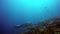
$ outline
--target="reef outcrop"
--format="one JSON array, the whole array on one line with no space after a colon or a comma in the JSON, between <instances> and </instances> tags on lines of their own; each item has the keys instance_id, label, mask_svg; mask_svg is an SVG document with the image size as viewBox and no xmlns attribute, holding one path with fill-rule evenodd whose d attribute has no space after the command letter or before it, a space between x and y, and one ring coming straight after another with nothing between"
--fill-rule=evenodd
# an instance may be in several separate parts
<instances>
[{"instance_id":1,"label":"reef outcrop","mask_svg":"<svg viewBox=\"0 0 60 34\"><path fill-rule=\"evenodd\" d=\"M27 29L23 32L18 33L21 34L60 34L60 17L55 17L57 18L53 18L40 22L39 22L35 24L24 24L20 26L26 28Z\"/></svg>"}]
</instances>

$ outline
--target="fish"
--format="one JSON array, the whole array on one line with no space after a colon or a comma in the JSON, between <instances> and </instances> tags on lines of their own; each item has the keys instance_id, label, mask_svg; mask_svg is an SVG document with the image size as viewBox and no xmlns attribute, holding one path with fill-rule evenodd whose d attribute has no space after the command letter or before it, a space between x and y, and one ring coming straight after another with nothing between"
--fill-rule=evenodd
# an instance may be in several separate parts
<instances>
[{"instance_id":1,"label":"fish","mask_svg":"<svg viewBox=\"0 0 60 34\"><path fill-rule=\"evenodd\" d=\"M15 25L15 28L27 27L32 26L32 24L30 23L26 23L19 25Z\"/></svg>"}]
</instances>

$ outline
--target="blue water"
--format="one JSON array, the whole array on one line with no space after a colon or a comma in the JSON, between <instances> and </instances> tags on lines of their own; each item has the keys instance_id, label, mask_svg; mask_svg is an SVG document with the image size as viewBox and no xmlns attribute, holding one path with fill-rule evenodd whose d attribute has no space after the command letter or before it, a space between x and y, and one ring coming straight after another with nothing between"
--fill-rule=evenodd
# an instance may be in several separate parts
<instances>
[{"instance_id":1,"label":"blue water","mask_svg":"<svg viewBox=\"0 0 60 34\"><path fill-rule=\"evenodd\" d=\"M24 23L29 22L33 23L33 24L44 20L47 19L57 16L60 16L60 1L58 0L0 0L0 24L1 28L0 26L1 29L0 30L1 34L15 34L16 30L15 31L13 27L16 25L20 25Z\"/></svg>"}]
</instances>

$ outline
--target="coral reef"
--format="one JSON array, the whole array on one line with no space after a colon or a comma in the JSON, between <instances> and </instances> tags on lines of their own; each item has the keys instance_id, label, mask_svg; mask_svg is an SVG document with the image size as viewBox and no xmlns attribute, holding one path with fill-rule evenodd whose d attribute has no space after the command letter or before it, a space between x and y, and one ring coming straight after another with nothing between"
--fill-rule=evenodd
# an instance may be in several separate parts
<instances>
[{"instance_id":1,"label":"coral reef","mask_svg":"<svg viewBox=\"0 0 60 34\"><path fill-rule=\"evenodd\" d=\"M57 18L53 18L40 22L39 22L35 24L27 23L23 24L16 28L21 28L22 27L28 29L26 31L18 33L21 34L54 34L60 32L60 17L55 17ZM59 32L56 32L57 31Z\"/></svg>"}]
</instances>

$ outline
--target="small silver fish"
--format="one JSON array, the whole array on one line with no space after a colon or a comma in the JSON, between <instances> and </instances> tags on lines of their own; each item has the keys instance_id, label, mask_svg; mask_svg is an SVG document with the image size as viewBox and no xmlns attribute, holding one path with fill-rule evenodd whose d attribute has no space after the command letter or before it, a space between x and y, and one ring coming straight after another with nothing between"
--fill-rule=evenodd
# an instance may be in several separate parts
<instances>
[{"instance_id":1,"label":"small silver fish","mask_svg":"<svg viewBox=\"0 0 60 34\"><path fill-rule=\"evenodd\" d=\"M25 23L21 25L16 25L15 28L27 27L32 26L32 24L30 23Z\"/></svg>"}]
</instances>

